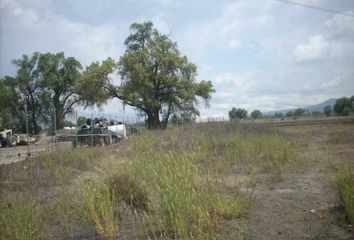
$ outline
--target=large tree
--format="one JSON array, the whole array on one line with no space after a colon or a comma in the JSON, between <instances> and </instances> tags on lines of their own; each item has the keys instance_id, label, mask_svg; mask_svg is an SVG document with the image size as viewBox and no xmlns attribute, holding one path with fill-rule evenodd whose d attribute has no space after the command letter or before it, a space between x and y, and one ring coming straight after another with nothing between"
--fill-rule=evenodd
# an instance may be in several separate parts
<instances>
[{"instance_id":1,"label":"large tree","mask_svg":"<svg viewBox=\"0 0 354 240\"><path fill-rule=\"evenodd\" d=\"M253 111L252 110L251 117L255 119L262 118L262 113L258 110L257 109Z\"/></svg>"},{"instance_id":2,"label":"large tree","mask_svg":"<svg viewBox=\"0 0 354 240\"><path fill-rule=\"evenodd\" d=\"M345 97L339 98L337 99L335 104L333 108L334 112L339 115L346 116L350 114L350 112L353 112L354 110L354 95L350 98Z\"/></svg>"},{"instance_id":3,"label":"large tree","mask_svg":"<svg viewBox=\"0 0 354 240\"><path fill-rule=\"evenodd\" d=\"M50 53L43 54L36 52L30 56L24 55L21 58L12 62L19 68L15 77L6 76L0 80L0 86L1 90L0 97L0 112L1 124L8 127L9 126L23 132L26 130L25 119L26 109L29 119L29 131L33 134L37 134L40 129L39 125L42 123L53 125L54 108L56 113L56 121L58 128L63 127L63 122L66 115L72 111L74 104L78 103L80 99L75 92L77 80L80 78L80 74L81 65L77 60L71 57L65 58L63 53L52 54Z\"/></svg>"},{"instance_id":4,"label":"large tree","mask_svg":"<svg viewBox=\"0 0 354 240\"><path fill-rule=\"evenodd\" d=\"M74 105L80 102L80 98L78 94L76 94L76 84L80 78L81 72L80 74L81 65L74 57L65 57L64 53L55 53L57 54L48 53L40 55L38 63L38 70L40 78L40 84L42 92L41 97L41 102L42 106L45 106L42 112L43 119L46 123L51 125L55 122L58 129L62 128L66 115L72 113ZM55 115L57 119L53 119Z\"/></svg>"},{"instance_id":5,"label":"large tree","mask_svg":"<svg viewBox=\"0 0 354 240\"><path fill-rule=\"evenodd\" d=\"M236 108L234 107L228 112L230 120L235 119L242 119L246 118L248 113L247 110L240 108Z\"/></svg>"},{"instance_id":6,"label":"large tree","mask_svg":"<svg viewBox=\"0 0 354 240\"><path fill-rule=\"evenodd\" d=\"M332 112L332 106L330 105L328 105L324 107L323 111L328 118L331 114Z\"/></svg>"},{"instance_id":7,"label":"large tree","mask_svg":"<svg viewBox=\"0 0 354 240\"><path fill-rule=\"evenodd\" d=\"M197 82L196 77L197 73L195 65L189 62L186 56L181 55L176 44L166 35L161 33L153 27L152 22L145 22L141 24L135 23L131 25L131 32L125 42L126 50L124 54L117 63L110 58L100 63L94 63L87 67L79 84L80 93L84 96L88 104L96 103L101 104L105 102L110 98L118 98L126 105L132 106L147 118L147 123L149 128L155 128L166 127L168 121L171 115L177 112L182 112L187 111L195 114L199 114L197 106L199 98L206 102L211 98L211 94L214 90L210 81L205 81ZM114 83L112 74L115 70L119 73L121 81L119 85Z\"/></svg>"},{"instance_id":8,"label":"large tree","mask_svg":"<svg viewBox=\"0 0 354 240\"><path fill-rule=\"evenodd\" d=\"M16 123L15 122L20 119L18 115L17 116L18 111L17 110L19 106L16 104L18 101L16 98L16 93L14 96L14 91L13 91L7 86L5 82L5 77L4 79L0 79L0 131L1 131L5 128L10 129L14 128Z\"/></svg>"},{"instance_id":9,"label":"large tree","mask_svg":"<svg viewBox=\"0 0 354 240\"><path fill-rule=\"evenodd\" d=\"M16 118L18 122L23 123L25 114L25 108L27 108L27 112L29 117L29 129L31 133L36 134L40 131L39 123L39 119L38 117L41 110L41 106L39 101L40 85L38 80L39 78L37 69L39 56L39 53L35 53L31 56L23 55L20 59L11 61L18 68L16 76L14 77L5 76L1 81L2 81L7 90L7 94L2 96L1 97L3 101L7 101L7 106L12 108L11 113L13 121ZM16 125L20 130L24 131L23 124ZM7 96L8 100L5 100Z\"/></svg>"}]
</instances>

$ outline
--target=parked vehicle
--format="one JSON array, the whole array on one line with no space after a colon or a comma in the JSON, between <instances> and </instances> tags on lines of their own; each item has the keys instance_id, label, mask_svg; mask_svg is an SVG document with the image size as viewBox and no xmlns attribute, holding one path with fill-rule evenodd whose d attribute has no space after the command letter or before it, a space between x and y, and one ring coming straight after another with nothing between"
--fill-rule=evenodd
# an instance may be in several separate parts
<instances>
[{"instance_id":1,"label":"parked vehicle","mask_svg":"<svg viewBox=\"0 0 354 240\"><path fill-rule=\"evenodd\" d=\"M13 134L12 130L10 129L5 129L4 131L0 132L0 147L11 147L15 146L20 143L20 136L16 134Z\"/></svg>"},{"instance_id":2,"label":"parked vehicle","mask_svg":"<svg viewBox=\"0 0 354 240\"><path fill-rule=\"evenodd\" d=\"M94 119L87 119L86 124L79 127L77 131L73 140L73 147L76 147L80 145L91 145L95 146L99 145L101 146L119 142L121 140L127 137L126 129L124 124L113 121L109 121L103 118L96 118Z\"/></svg>"}]
</instances>

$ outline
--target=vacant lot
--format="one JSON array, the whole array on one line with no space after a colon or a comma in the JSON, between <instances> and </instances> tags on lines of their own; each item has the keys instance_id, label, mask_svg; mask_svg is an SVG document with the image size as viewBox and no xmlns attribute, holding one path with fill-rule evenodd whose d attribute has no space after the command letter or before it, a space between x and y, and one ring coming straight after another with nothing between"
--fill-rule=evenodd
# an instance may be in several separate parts
<instances>
[{"instance_id":1,"label":"vacant lot","mask_svg":"<svg viewBox=\"0 0 354 240\"><path fill-rule=\"evenodd\" d=\"M134 137L120 145L100 148L83 148L44 154L36 158L0 167L1 196L0 239L54 239L263 239L352 239L354 210L353 176L354 166L354 124L345 124L275 127L243 126L227 123L207 123L205 124L189 125L158 132L145 133Z\"/></svg>"}]
</instances>

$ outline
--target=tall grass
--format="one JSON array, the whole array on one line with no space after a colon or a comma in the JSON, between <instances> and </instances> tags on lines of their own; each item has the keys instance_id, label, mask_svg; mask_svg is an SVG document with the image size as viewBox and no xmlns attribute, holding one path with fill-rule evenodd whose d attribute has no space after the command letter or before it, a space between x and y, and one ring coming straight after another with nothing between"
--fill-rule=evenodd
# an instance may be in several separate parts
<instances>
[{"instance_id":1,"label":"tall grass","mask_svg":"<svg viewBox=\"0 0 354 240\"><path fill-rule=\"evenodd\" d=\"M211 171L221 174L226 174L235 173L235 172L248 174L254 172L272 172L276 175L278 179L283 179L288 169L294 165L299 163L290 141L283 136L272 133L245 134L237 133L229 134L231 133L221 136L215 136L209 139L202 137L192 146L193 150L198 152L202 152L205 154L200 161L207 163L207 168Z\"/></svg>"},{"instance_id":2,"label":"tall grass","mask_svg":"<svg viewBox=\"0 0 354 240\"><path fill-rule=\"evenodd\" d=\"M0 204L0 239L5 240L29 240L42 239L42 235L40 229L41 222L40 211L39 205L38 205L26 195L27 196L18 196L10 202L6 202L2 201Z\"/></svg>"},{"instance_id":3,"label":"tall grass","mask_svg":"<svg viewBox=\"0 0 354 240\"><path fill-rule=\"evenodd\" d=\"M235 192L232 194L226 194L221 192L217 181L203 176L202 173L194 163L204 155L195 145L193 149L185 149L183 152L174 150L167 152L161 152L161 146L150 153L141 154L142 151L136 151L130 170L130 174L136 176L136 180L146 184L152 198L152 213L149 217L150 221L154 222L161 235L166 238L170 236L178 237L184 239L203 239L216 238L218 234L217 230L221 223L227 218L239 216L249 207L249 203L240 191ZM139 149L139 140L135 144L135 150ZM158 141L154 137L150 135L149 138L154 142ZM141 146L144 150L147 143L144 141ZM152 231L150 235L155 235Z\"/></svg>"},{"instance_id":4,"label":"tall grass","mask_svg":"<svg viewBox=\"0 0 354 240\"><path fill-rule=\"evenodd\" d=\"M354 168L349 168L351 167L340 165L342 166L337 167L334 174L334 182L337 190L340 197L341 202L349 222L354 223Z\"/></svg>"},{"instance_id":5,"label":"tall grass","mask_svg":"<svg viewBox=\"0 0 354 240\"><path fill-rule=\"evenodd\" d=\"M109 186L104 183L87 178L82 182L81 187L78 198L76 200L80 202L78 202L76 214L79 213L81 218L90 222L94 224L97 233L106 238L113 237L117 235L118 231L118 213L116 209L114 198L110 192Z\"/></svg>"},{"instance_id":6,"label":"tall grass","mask_svg":"<svg viewBox=\"0 0 354 240\"><path fill-rule=\"evenodd\" d=\"M340 161L338 160L331 161L331 165L333 166L333 182L336 189L338 193L341 204L344 209L345 214L349 222L353 224L354 222L354 163L353 159L344 159ZM327 143L329 146L331 153L337 153L336 149L338 145L346 146L351 150L354 144L353 132L346 129L339 129L329 136Z\"/></svg>"},{"instance_id":7,"label":"tall grass","mask_svg":"<svg viewBox=\"0 0 354 240\"><path fill-rule=\"evenodd\" d=\"M56 199L59 221L68 237L75 238L76 223L83 224L89 223L102 238L115 238L120 237L121 226L125 226L125 211L130 211L141 238L162 239L174 238L183 239L220 239L223 235L223 226L226 221L233 222L238 231L242 231L233 220L246 214L253 200L252 189L256 185L247 186L237 181L238 175L247 175L270 170L280 179L284 177L288 168L296 159L290 142L285 137L275 133L257 130L245 131L226 125L212 129L207 126L191 128L176 128L161 132L149 132L133 137L123 150L119 152L112 148L80 148L42 156L30 167L31 177L40 183L36 185L42 187L59 186L60 192L59 199ZM34 228L40 237L40 215L33 214ZM231 176L235 178L235 183L228 182ZM16 233L16 228L8 233ZM53 182L47 184L50 178Z\"/></svg>"}]
</instances>

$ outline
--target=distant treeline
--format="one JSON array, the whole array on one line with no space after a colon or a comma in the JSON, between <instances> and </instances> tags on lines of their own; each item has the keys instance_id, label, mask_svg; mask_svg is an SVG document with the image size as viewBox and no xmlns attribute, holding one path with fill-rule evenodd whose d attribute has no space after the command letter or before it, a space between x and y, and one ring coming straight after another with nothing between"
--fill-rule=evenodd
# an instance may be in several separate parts
<instances>
[{"instance_id":1,"label":"distant treeline","mask_svg":"<svg viewBox=\"0 0 354 240\"><path fill-rule=\"evenodd\" d=\"M354 113L354 95L349 98L345 97L336 99L334 106L328 105L323 108L323 111L313 111L311 112L303 108L298 108L294 110L291 110L284 114L280 112L275 112L273 116L277 118L290 117L299 117L307 115L318 116L323 115L330 116L334 114L340 116L347 116ZM255 119L262 118L263 116L261 112L257 109L251 112L250 116L248 116L248 112L246 109L233 107L228 114L230 119L244 119L248 117ZM272 117L271 115L267 117Z\"/></svg>"}]
</instances>

